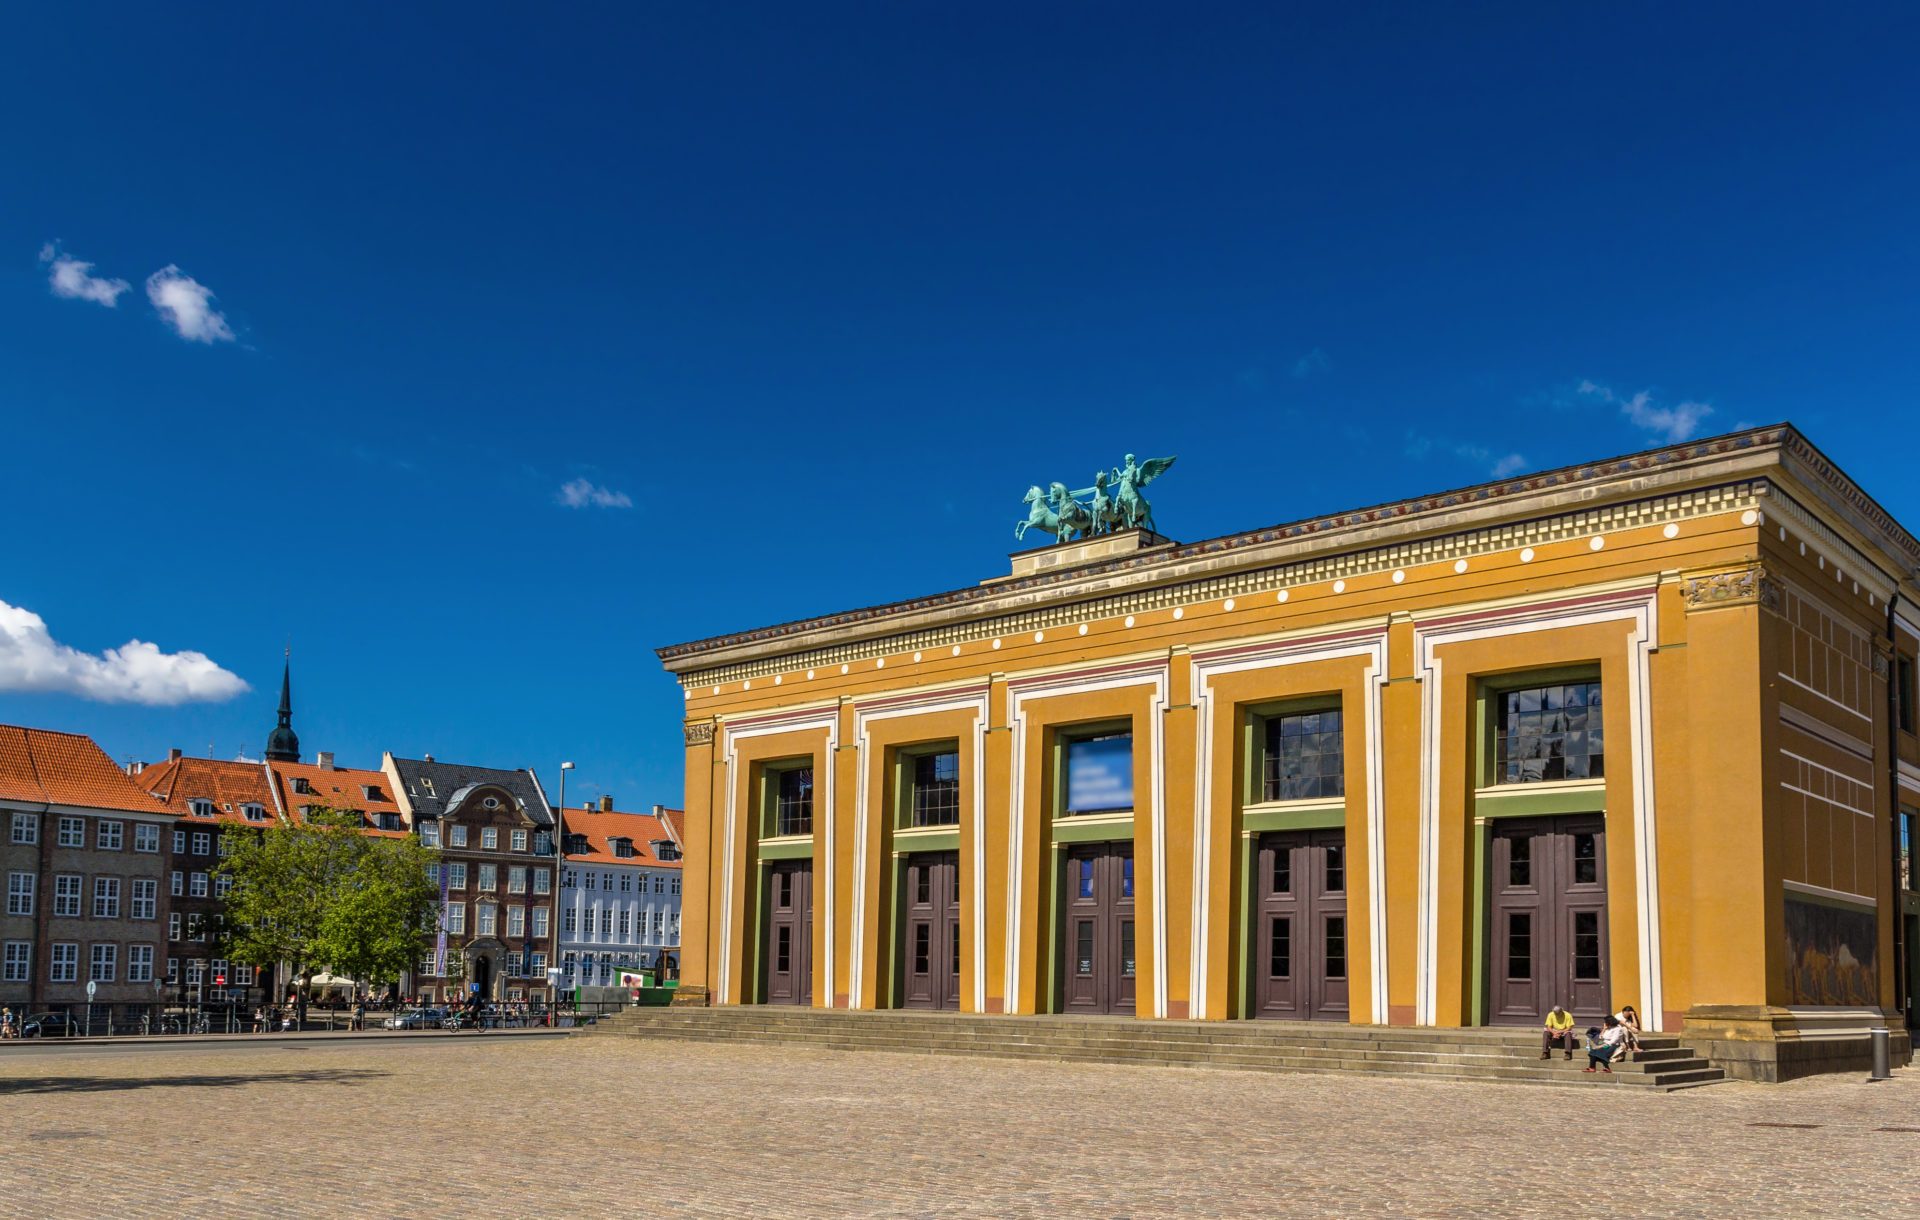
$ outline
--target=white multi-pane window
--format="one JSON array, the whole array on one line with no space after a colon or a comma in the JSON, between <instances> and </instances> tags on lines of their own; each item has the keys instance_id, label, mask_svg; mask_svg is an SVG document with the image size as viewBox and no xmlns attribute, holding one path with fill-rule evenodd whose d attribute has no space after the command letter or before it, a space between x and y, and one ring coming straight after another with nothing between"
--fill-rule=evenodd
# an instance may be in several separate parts
<instances>
[{"instance_id":1,"label":"white multi-pane window","mask_svg":"<svg viewBox=\"0 0 1920 1220\"><path fill-rule=\"evenodd\" d=\"M449 846L456 848L464 848L467 844L467 828L463 825L456 824L448 827L448 838Z\"/></svg>"},{"instance_id":2,"label":"white multi-pane window","mask_svg":"<svg viewBox=\"0 0 1920 1220\"><path fill-rule=\"evenodd\" d=\"M14 872L9 874L8 881L7 914L12 915L33 915L34 909L36 875L29 872Z\"/></svg>"},{"instance_id":3,"label":"white multi-pane window","mask_svg":"<svg viewBox=\"0 0 1920 1220\"><path fill-rule=\"evenodd\" d=\"M498 907L491 903L478 903L476 907L476 933L481 936L496 935L497 914Z\"/></svg>"},{"instance_id":4,"label":"white multi-pane window","mask_svg":"<svg viewBox=\"0 0 1920 1220\"><path fill-rule=\"evenodd\" d=\"M196 986L200 984L203 976L204 960L196 957L187 959L187 970L186 981L189 986Z\"/></svg>"},{"instance_id":5,"label":"white multi-pane window","mask_svg":"<svg viewBox=\"0 0 1920 1220\"><path fill-rule=\"evenodd\" d=\"M563 909L562 929L564 933L571 934L576 931L577 921L577 911L570 906Z\"/></svg>"},{"instance_id":6,"label":"white multi-pane window","mask_svg":"<svg viewBox=\"0 0 1920 1220\"><path fill-rule=\"evenodd\" d=\"M236 962L233 966L233 975L236 985L243 987L250 987L254 984L255 967L249 964Z\"/></svg>"},{"instance_id":7,"label":"white multi-pane window","mask_svg":"<svg viewBox=\"0 0 1920 1220\"><path fill-rule=\"evenodd\" d=\"M446 909L447 917L447 932L455 934L464 934L466 927L466 904L462 902L448 904Z\"/></svg>"},{"instance_id":8,"label":"white multi-pane window","mask_svg":"<svg viewBox=\"0 0 1920 1220\"><path fill-rule=\"evenodd\" d=\"M95 887L93 914L94 919L119 919L121 892L121 882L119 878L97 877Z\"/></svg>"},{"instance_id":9,"label":"white multi-pane window","mask_svg":"<svg viewBox=\"0 0 1920 1220\"><path fill-rule=\"evenodd\" d=\"M196 817L211 818L216 816L215 804L211 800L195 798L187 802L191 814Z\"/></svg>"},{"instance_id":10,"label":"white multi-pane window","mask_svg":"<svg viewBox=\"0 0 1920 1220\"><path fill-rule=\"evenodd\" d=\"M98 850L122 850L124 838L124 823L116 820L102 820L97 823L97 834L96 839Z\"/></svg>"},{"instance_id":11,"label":"white multi-pane window","mask_svg":"<svg viewBox=\"0 0 1920 1220\"><path fill-rule=\"evenodd\" d=\"M61 847L84 847L84 818L62 816L59 820L57 845Z\"/></svg>"},{"instance_id":12,"label":"white multi-pane window","mask_svg":"<svg viewBox=\"0 0 1920 1220\"><path fill-rule=\"evenodd\" d=\"M673 912L670 917L669 924L669 934L675 944L677 943L681 928L681 912Z\"/></svg>"},{"instance_id":13,"label":"white multi-pane window","mask_svg":"<svg viewBox=\"0 0 1920 1220\"><path fill-rule=\"evenodd\" d=\"M525 893L527 885L527 869L523 867L511 867L508 871L508 892L515 894Z\"/></svg>"},{"instance_id":14,"label":"white multi-pane window","mask_svg":"<svg viewBox=\"0 0 1920 1220\"><path fill-rule=\"evenodd\" d=\"M491 827L484 827L481 832L481 848L488 850L498 850L498 829Z\"/></svg>"},{"instance_id":15,"label":"white multi-pane window","mask_svg":"<svg viewBox=\"0 0 1920 1220\"><path fill-rule=\"evenodd\" d=\"M81 917L83 878L79 875L64 875L56 875L55 904L54 912L55 917L76 918Z\"/></svg>"},{"instance_id":16,"label":"white multi-pane window","mask_svg":"<svg viewBox=\"0 0 1920 1220\"><path fill-rule=\"evenodd\" d=\"M191 915L188 920L189 940L198 943L205 943L211 921L206 916L198 915Z\"/></svg>"},{"instance_id":17,"label":"white multi-pane window","mask_svg":"<svg viewBox=\"0 0 1920 1220\"><path fill-rule=\"evenodd\" d=\"M180 977L179 965L180 959L176 957L168 957L165 980L168 984L177 985Z\"/></svg>"},{"instance_id":18,"label":"white multi-pane window","mask_svg":"<svg viewBox=\"0 0 1920 1220\"><path fill-rule=\"evenodd\" d=\"M185 854L187 845L187 835L185 831L176 829L173 833L173 854L178 855Z\"/></svg>"},{"instance_id":19,"label":"white multi-pane window","mask_svg":"<svg viewBox=\"0 0 1920 1220\"><path fill-rule=\"evenodd\" d=\"M209 878L207 873L201 872L193 872L190 877L190 897L207 897L209 892Z\"/></svg>"},{"instance_id":20,"label":"white multi-pane window","mask_svg":"<svg viewBox=\"0 0 1920 1220\"><path fill-rule=\"evenodd\" d=\"M223 872L214 877L214 897L225 899L233 887L233 877Z\"/></svg>"},{"instance_id":21,"label":"white multi-pane window","mask_svg":"<svg viewBox=\"0 0 1920 1220\"><path fill-rule=\"evenodd\" d=\"M584 872L584 888L589 891L595 890L598 874L590 869Z\"/></svg>"},{"instance_id":22,"label":"white multi-pane window","mask_svg":"<svg viewBox=\"0 0 1920 1220\"><path fill-rule=\"evenodd\" d=\"M11 842L15 844L36 844L38 840L38 815L32 813L14 812L11 818Z\"/></svg>"},{"instance_id":23,"label":"white multi-pane window","mask_svg":"<svg viewBox=\"0 0 1920 1220\"><path fill-rule=\"evenodd\" d=\"M476 888L483 892L491 892L495 890L497 885L497 869L495 865L489 864L482 864L478 866Z\"/></svg>"},{"instance_id":24,"label":"white multi-pane window","mask_svg":"<svg viewBox=\"0 0 1920 1220\"><path fill-rule=\"evenodd\" d=\"M620 877L620 892L627 893L632 891L633 876L630 874L622 874ZM642 881L642 887L644 890L644 878Z\"/></svg>"},{"instance_id":25,"label":"white multi-pane window","mask_svg":"<svg viewBox=\"0 0 1920 1220\"><path fill-rule=\"evenodd\" d=\"M620 934L623 939L630 935L632 913L623 909L619 914L619 926Z\"/></svg>"},{"instance_id":26,"label":"white multi-pane window","mask_svg":"<svg viewBox=\"0 0 1920 1220\"><path fill-rule=\"evenodd\" d=\"M170 884L170 896L182 896L184 892L185 874L181 871L171 871Z\"/></svg>"},{"instance_id":27,"label":"white multi-pane window","mask_svg":"<svg viewBox=\"0 0 1920 1220\"><path fill-rule=\"evenodd\" d=\"M78 944L73 942L59 942L51 945L49 982L77 982L78 970Z\"/></svg>"},{"instance_id":28,"label":"white multi-pane window","mask_svg":"<svg viewBox=\"0 0 1920 1220\"><path fill-rule=\"evenodd\" d=\"M561 885L563 890L578 888L578 878L576 870L569 868L564 868L561 875Z\"/></svg>"},{"instance_id":29,"label":"white multi-pane window","mask_svg":"<svg viewBox=\"0 0 1920 1220\"><path fill-rule=\"evenodd\" d=\"M210 832L202 831L195 831L192 835L192 853L196 855L205 855L210 853L212 849L212 837Z\"/></svg>"},{"instance_id":30,"label":"white multi-pane window","mask_svg":"<svg viewBox=\"0 0 1920 1220\"><path fill-rule=\"evenodd\" d=\"M0 980L7 982L30 982L31 958L31 942L7 942L5 946L4 961L4 970L0 974Z\"/></svg>"},{"instance_id":31,"label":"white multi-pane window","mask_svg":"<svg viewBox=\"0 0 1920 1220\"><path fill-rule=\"evenodd\" d=\"M160 849L160 828L156 825L148 823L136 824L134 831L134 851L142 853L158 853Z\"/></svg>"},{"instance_id":32,"label":"white multi-pane window","mask_svg":"<svg viewBox=\"0 0 1920 1220\"><path fill-rule=\"evenodd\" d=\"M516 938L522 937L525 931L524 918L524 909L519 906L512 906L507 909L507 936Z\"/></svg>"},{"instance_id":33,"label":"white multi-pane window","mask_svg":"<svg viewBox=\"0 0 1920 1220\"><path fill-rule=\"evenodd\" d=\"M655 875L653 879L653 893L659 894L664 892L664 884L665 878L661 875Z\"/></svg>"},{"instance_id":34,"label":"white multi-pane window","mask_svg":"<svg viewBox=\"0 0 1920 1220\"><path fill-rule=\"evenodd\" d=\"M533 890L534 894L547 894L551 892L551 870L544 868L536 868L531 870Z\"/></svg>"},{"instance_id":35,"label":"white multi-pane window","mask_svg":"<svg viewBox=\"0 0 1920 1220\"><path fill-rule=\"evenodd\" d=\"M436 976L439 972L437 968L437 951L432 948L425 950L419 965L418 973L424 976Z\"/></svg>"},{"instance_id":36,"label":"white multi-pane window","mask_svg":"<svg viewBox=\"0 0 1920 1220\"><path fill-rule=\"evenodd\" d=\"M169 914L169 922L168 941L177 943L181 938L181 929L182 917L181 913L174 912Z\"/></svg>"},{"instance_id":37,"label":"white multi-pane window","mask_svg":"<svg viewBox=\"0 0 1920 1220\"><path fill-rule=\"evenodd\" d=\"M95 944L91 945L90 980L96 982L115 982L117 971L118 946L113 944Z\"/></svg>"},{"instance_id":38,"label":"white multi-pane window","mask_svg":"<svg viewBox=\"0 0 1920 1220\"><path fill-rule=\"evenodd\" d=\"M129 983L152 982L153 976L154 948L150 945L129 945L127 977Z\"/></svg>"},{"instance_id":39,"label":"white multi-pane window","mask_svg":"<svg viewBox=\"0 0 1920 1220\"><path fill-rule=\"evenodd\" d=\"M543 906L534 908L532 935L536 938L542 938L547 936L549 932L549 909Z\"/></svg>"},{"instance_id":40,"label":"white multi-pane window","mask_svg":"<svg viewBox=\"0 0 1920 1220\"><path fill-rule=\"evenodd\" d=\"M419 830L421 841L424 846L436 848L440 845L440 829L437 822L425 822L420 825Z\"/></svg>"},{"instance_id":41,"label":"white multi-pane window","mask_svg":"<svg viewBox=\"0 0 1920 1220\"><path fill-rule=\"evenodd\" d=\"M651 917L652 930L654 935L658 936L664 932L665 922L664 912L654 911Z\"/></svg>"},{"instance_id":42,"label":"white multi-pane window","mask_svg":"<svg viewBox=\"0 0 1920 1220\"><path fill-rule=\"evenodd\" d=\"M574 977L576 965L576 955L570 951L561 956L561 967L564 978L570 979Z\"/></svg>"},{"instance_id":43,"label":"white multi-pane window","mask_svg":"<svg viewBox=\"0 0 1920 1220\"><path fill-rule=\"evenodd\" d=\"M614 910L610 907L601 912L601 918L600 922L602 935L609 938L613 935L614 915Z\"/></svg>"},{"instance_id":44,"label":"white multi-pane window","mask_svg":"<svg viewBox=\"0 0 1920 1220\"><path fill-rule=\"evenodd\" d=\"M450 889L465 889L467 885L467 863L455 861L447 864Z\"/></svg>"},{"instance_id":45,"label":"white multi-pane window","mask_svg":"<svg viewBox=\"0 0 1920 1220\"><path fill-rule=\"evenodd\" d=\"M131 884L130 918L137 920L154 920L157 914L157 879L134 879Z\"/></svg>"},{"instance_id":46,"label":"white multi-pane window","mask_svg":"<svg viewBox=\"0 0 1920 1220\"><path fill-rule=\"evenodd\" d=\"M677 875L670 878L670 893L676 895L681 894L681 877Z\"/></svg>"},{"instance_id":47,"label":"white multi-pane window","mask_svg":"<svg viewBox=\"0 0 1920 1220\"><path fill-rule=\"evenodd\" d=\"M512 830L511 835L511 850L515 852L523 852L527 851L528 832L524 830Z\"/></svg>"},{"instance_id":48,"label":"white multi-pane window","mask_svg":"<svg viewBox=\"0 0 1920 1220\"><path fill-rule=\"evenodd\" d=\"M223 859L230 856L232 847L230 835L222 834L216 841L216 855Z\"/></svg>"},{"instance_id":49,"label":"white multi-pane window","mask_svg":"<svg viewBox=\"0 0 1920 1220\"><path fill-rule=\"evenodd\" d=\"M534 952L532 956L530 976L536 979L542 979L546 978L547 962L547 954L543 952Z\"/></svg>"}]
</instances>

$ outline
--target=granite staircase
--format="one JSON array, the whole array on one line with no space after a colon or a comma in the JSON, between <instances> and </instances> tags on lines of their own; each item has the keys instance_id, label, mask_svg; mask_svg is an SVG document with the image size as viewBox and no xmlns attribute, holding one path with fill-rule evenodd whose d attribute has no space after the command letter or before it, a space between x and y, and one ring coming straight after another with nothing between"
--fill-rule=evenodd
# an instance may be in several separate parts
<instances>
[{"instance_id":1,"label":"granite staircase","mask_svg":"<svg viewBox=\"0 0 1920 1220\"><path fill-rule=\"evenodd\" d=\"M1641 1054L1632 1062L1615 1064L1612 1074L1583 1074L1587 1056L1539 1058L1539 1034L1523 1028L1426 1028L1261 1021L1151 1021L1120 1017L1040 1016L982 1016L934 1012L817 1010L768 1006L727 1006L712 1008L634 1008L604 1018L573 1036L646 1038L705 1042L796 1045L843 1051L970 1055L999 1058L1279 1072L1342 1073L1368 1076L1672 1091L1721 1082L1725 1074L1669 1036L1643 1035Z\"/></svg>"}]
</instances>

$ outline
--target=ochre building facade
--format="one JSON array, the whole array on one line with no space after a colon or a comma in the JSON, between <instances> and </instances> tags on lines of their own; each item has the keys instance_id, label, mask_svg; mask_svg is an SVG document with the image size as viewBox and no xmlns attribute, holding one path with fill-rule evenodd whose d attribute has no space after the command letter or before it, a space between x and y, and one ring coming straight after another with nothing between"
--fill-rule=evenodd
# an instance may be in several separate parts
<instances>
[{"instance_id":1,"label":"ochre building facade","mask_svg":"<svg viewBox=\"0 0 1920 1220\"><path fill-rule=\"evenodd\" d=\"M1678 1033L1736 1074L1763 1080L1864 1065L1869 1029L1885 1025L1904 1058L1917 918L1911 850L1920 786L1914 656L1920 652L1920 543L1791 427L1778 426L1195 544L1128 532L1013 556L1013 574L958 591L659 649L685 693L686 803L683 985L717 1002L1004 1013L1113 1012L1162 1019L1286 1019L1431 1026L1534 1024L1557 1001L1589 1019L1633 1004L1647 1029Z\"/></svg>"}]
</instances>

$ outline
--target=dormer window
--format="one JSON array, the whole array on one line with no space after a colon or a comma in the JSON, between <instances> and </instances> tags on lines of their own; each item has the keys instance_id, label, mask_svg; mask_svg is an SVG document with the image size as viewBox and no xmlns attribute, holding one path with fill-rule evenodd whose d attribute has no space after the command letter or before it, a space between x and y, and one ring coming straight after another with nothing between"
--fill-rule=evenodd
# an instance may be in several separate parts
<instances>
[{"instance_id":1,"label":"dormer window","mask_svg":"<svg viewBox=\"0 0 1920 1220\"><path fill-rule=\"evenodd\" d=\"M382 830L394 831L402 829L399 814L392 812L380 812L376 817L378 828Z\"/></svg>"},{"instance_id":2,"label":"dormer window","mask_svg":"<svg viewBox=\"0 0 1920 1220\"><path fill-rule=\"evenodd\" d=\"M430 778L422 776L420 781L421 785L425 790L429 797L437 796L434 790L433 782Z\"/></svg>"},{"instance_id":3,"label":"dormer window","mask_svg":"<svg viewBox=\"0 0 1920 1220\"><path fill-rule=\"evenodd\" d=\"M651 842L651 846L656 857L663 862L672 861L679 858L678 848L669 840L656 840Z\"/></svg>"},{"instance_id":4,"label":"dormer window","mask_svg":"<svg viewBox=\"0 0 1920 1220\"><path fill-rule=\"evenodd\" d=\"M587 854L590 850L587 835L575 833L568 833L565 837L565 850L567 854L574 855Z\"/></svg>"},{"instance_id":5,"label":"dormer window","mask_svg":"<svg viewBox=\"0 0 1920 1220\"><path fill-rule=\"evenodd\" d=\"M360 786L364 798L370 801L383 801L387 799L379 786L369 784Z\"/></svg>"},{"instance_id":6,"label":"dormer window","mask_svg":"<svg viewBox=\"0 0 1920 1220\"><path fill-rule=\"evenodd\" d=\"M499 808L499 802L497 798L490 796L483 798L482 804L486 809L493 810Z\"/></svg>"},{"instance_id":7,"label":"dormer window","mask_svg":"<svg viewBox=\"0 0 1920 1220\"><path fill-rule=\"evenodd\" d=\"M188 801L189 810L193 816L211 818L217 816L213 801L196 798Z\"/></svg>"},{"instance_id":8,"label":"dormer window","mask_svg":"<svg viewBox=\"0 0 1920 1220\"><path fill-rule=\"evenodd\" d=\"M259 822L266 820L266 812L262 805L255 803L249 803L242 806L242 811L246 819L251 822Z\"/></svg>"},{"instance_id":9,"label":"dormer window","mask_svg":"<svg viewBox=\"0 0 1920 1220\"><path fill-rule=\"evenodd\" d=\"M293 793L300 795L313 795L313 790L307 778L302 776L294 776L291 781Z\"/></svg>"},{"instance_id":10,"label":"dormer window","mask_svg":"<svg viewBox=\"0 0 1920 1220\"><path fill-rule=\"evenodd\" d=\"M614 837L609 840L614 856L618 858L633 858L635 854L632 839L623 837Z\"/></svg>"}]
</instances>

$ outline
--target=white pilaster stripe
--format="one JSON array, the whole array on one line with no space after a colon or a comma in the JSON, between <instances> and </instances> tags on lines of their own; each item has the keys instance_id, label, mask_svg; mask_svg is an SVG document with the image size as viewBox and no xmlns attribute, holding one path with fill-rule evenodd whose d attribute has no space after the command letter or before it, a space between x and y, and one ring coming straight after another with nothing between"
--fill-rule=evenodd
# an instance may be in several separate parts
<instances>
[{"instance_id":1,"label":"white pilaster stripe","mask_svg":"<svg viewBox=\"0 0 1920 1220\"><path fill-rule=\"evenodd\" d=\"M1372 988L1371 1018L1375 1024L1387 1023L1387 986L1382 715L1379 685L1386 671L1386 628L1382 626L1330 632L1322 631L1250 646L1242 645L1193 654L1193 692L1198 711L1195 784L1194 895L1190 984L1194 1019L1214 1017L1207 1004L1209 925L1207 911L1214 844L1209 810L1212 802L1212 748L1218 726L1212 680L1224 674L1351 657L1364 657L1362 721L1366 755L1368 855L1370 976Z\"/></svg>"},{"instance_id":2,"label":"white pilaster stripe","mask_svg":"<svg viewBox=\"0 0 1920 1220\"><path fill-rule=\"evenodd\" d=\"M1019 1011L1018 984L1020 973L1022 883L1025 866L1023 846L1027 719L1024 704L1028 700L1142 685L1152 686L1149 735L1153 772L1150 800L1150 840L1154 846L1154 896L1149 933L1155 948L1154 973L1150 986L1151 1016L1165 1017L1168 986L1165 881L1165 767L1163 711L1166 704L1169 668L1165 660L1110 665L1008 681L1013 758L1009 829L1009 845L1006 964L1003 984L1006 1012Z\"/></svg>"},{"instance_id":3,"label":"white pilaster stripe","mask_svg":"<svg viewBox=\"0 0 1920 1220\"><path fill-rule=\"evenodd\" d=\"M832 828L834 758L837 740L838 709L813 709L719 723L718 730L726 734L725 755L727 766L727 814L725 826L725 867L723 873L722 951L719 974L720 996L728 996L738 967L735 957L733 933L737 893L736 832L739 819L737 749L739 742L748 738L789 732L824 729L827 734L823 783L818 784L827 813L822 847L829 863L822 887L822 918L826 928L824 962L827 980L827 1002L831 1008L833 969L833 841Z\"/></svg>"},{"instance_id":4,"label":"white pilaster stripe","mask_svg":"<svg viewBox=\"0 0 1920 1220\"><path fill-rule=\"evenodd\" d=\"M1442 665L1437 649L1457 643L1618 621L1627 624L1629 759L1634 806L1637 914L1643 1020L1651 1033L1661 1030L1663 995L1655 806L1651 751L1650 654L1658 645L1657 582L1610 592L1562 594L1483 610L1416 619L1414 643L1416 675L1422 683L1422 740L1419 848L1419 896L1416 953L1416 1023L1437 1024L1439 885L1441 698Z\"/></svg>"},{"instance_id":5,"label":"white pilaster stripe","mask_svg":"<svg viewBox=\"0 0 1920 1220\"><path fill-rule=\"evenodd\" d=\"M972 787L975 836L974 865L976 900L974 922L975 941L976 1013L984 1008L985 969L984 896L984 797L982 760L987 713L987 684L969 688L934 692L883 700L855 709L855 739L860 770L856 800L856 829L849 1008L867 1007L864 981L868 947L865 929L868 895L867 868L870 833L870 723L876 720L953 711L974 711L975 778Z\"/></svg>"}]
</instances>

